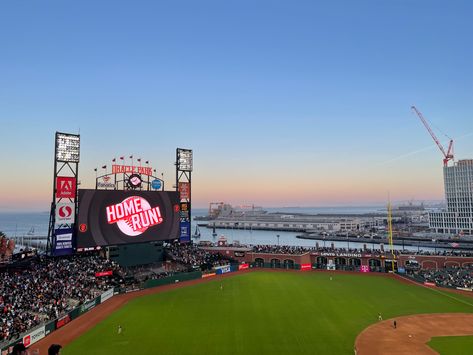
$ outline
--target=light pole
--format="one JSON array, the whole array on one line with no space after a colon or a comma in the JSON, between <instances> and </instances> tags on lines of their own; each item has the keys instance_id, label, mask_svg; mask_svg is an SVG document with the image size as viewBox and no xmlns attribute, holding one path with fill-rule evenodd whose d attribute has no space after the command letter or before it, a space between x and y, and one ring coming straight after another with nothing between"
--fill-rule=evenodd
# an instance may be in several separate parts
<instances>
[{"instance_id":1,"label":"light pole","mask_svg":"<svg viewBox=\"0 0 473 355\"><path fill-rule=\"evenodd\" d=\"M277 237L278 243L278 247L280 245L279 240L280 242L280 236L278 233Z\"/></svg>"}]
</instances>

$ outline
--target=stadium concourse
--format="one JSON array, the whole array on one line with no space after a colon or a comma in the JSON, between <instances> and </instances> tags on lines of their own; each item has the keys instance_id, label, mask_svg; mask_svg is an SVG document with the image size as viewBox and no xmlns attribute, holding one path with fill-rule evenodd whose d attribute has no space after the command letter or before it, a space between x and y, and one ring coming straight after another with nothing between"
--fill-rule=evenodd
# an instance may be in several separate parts
<instances>
[{"instance_id":1,"label":"stadium concourse","mask_svg":"<svg viewBox=\"0 0 473 355\"><path fill-rule=\"evenodd\" d=\"M332 266L337 270L354 271L363 271L359 265L335 262L331 265L328 261L343 258L362 258L367 255L371 258L385 259L390 255L382 250L318 248L266 245L246 246L238 245L200 246L193 244L172 244L165 244L165 262L161 265L145 265L135 268L124 268L100 255L96 252L85 253L64 257L48 257L34 254L20 261L13 261L0 267L0 350L13 341L25 342L25 335L38 325L54 321L57 328L58 321L78 306L88 308L92 301L110 289L126 291L142 289L145 283L154 281L157 286L160 280L168 278L176 274L191 273L197 270L205 275L215 275L215 271L248 262L246 265L280 268L300 269L305 265L299 261L309 260L310 268L326 269ZM408 262L403 271L415 280L422 283L426 282L442 287L459 288L470 291L473 284L472 272L473 256L469 253L446 252L434 253L420 252L395 252L399 261L404 256L412 261L418 258L442 258L444 262L452 259L461 261L451 266L439 268L435 270L422 268L422 262ZM293 260L293 263L279 263L259 264L257 260ZM367 271L387 272L384 267L370 267ZM320 258L325 258L322 264Z\"/></svg>"}]
</instances>

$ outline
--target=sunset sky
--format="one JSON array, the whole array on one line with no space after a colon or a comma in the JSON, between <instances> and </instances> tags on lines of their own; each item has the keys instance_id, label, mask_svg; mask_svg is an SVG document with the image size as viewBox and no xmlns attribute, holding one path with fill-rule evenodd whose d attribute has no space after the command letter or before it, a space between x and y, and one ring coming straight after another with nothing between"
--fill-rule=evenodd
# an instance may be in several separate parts
<instances>
[{"instance_id":1,"label":"sunset sky","mask_svg":"<svg viewBox=\"0 0 473 355\"><path fill-rule=\"evenodd\" d=\"M384 204L389 192L393 200L443 200L442 155L410 107L415 104L430 122L438 137L447 145L446 134L455 139L455 154L458 159L473 157L473 1L402 0L250 1L14 1L0 2L0 211L21 210L48 211L52 196L54 133L58 131L81 134L80 186L94 187L94 168L111 164L111 159L124 155L151 161L170 189L175 181L175 147L194 149L193 207L205 207L211 201L272 206L327 206Z\"/></svg>"}]
</instances>

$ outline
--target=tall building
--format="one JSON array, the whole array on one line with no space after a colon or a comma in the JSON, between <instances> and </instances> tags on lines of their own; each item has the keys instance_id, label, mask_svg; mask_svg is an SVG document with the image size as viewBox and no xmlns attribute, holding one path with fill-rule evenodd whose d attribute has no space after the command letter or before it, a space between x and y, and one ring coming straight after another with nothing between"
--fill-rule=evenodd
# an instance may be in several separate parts
<instances>
[{"instance_id":1,"label":"tall building","mask_svg":"<svg viewBox=\"0 0 473 355\"><path fill-rule=\"evenodd\" d=\"M467 160L460 160L452 166L444 167L444 179L445 193L447 205L447 211L441 212L429 213L429 224L431 228L440 233L460 234L469 235L473 235L473 159Z\"/></svg>"}]
</instances>

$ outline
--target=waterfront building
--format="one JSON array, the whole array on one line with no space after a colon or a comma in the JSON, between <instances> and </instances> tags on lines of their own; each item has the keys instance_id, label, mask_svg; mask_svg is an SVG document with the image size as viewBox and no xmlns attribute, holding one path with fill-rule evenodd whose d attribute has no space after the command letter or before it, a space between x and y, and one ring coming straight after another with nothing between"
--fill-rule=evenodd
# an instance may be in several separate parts
<instances>
[{"instance_id":1,"label":"waterfront building","mask_svg":"<svg viewBox=\"0 0 473 355\"><path fill-rule=\"evenodd\" d=\"M429 213L429 226L437 232L442 233L465 235L473 235L473 159L461 160L451 166L444 167L444 178L445 194L447 205L446 211Z\"/></svg>"}]
</instances>

